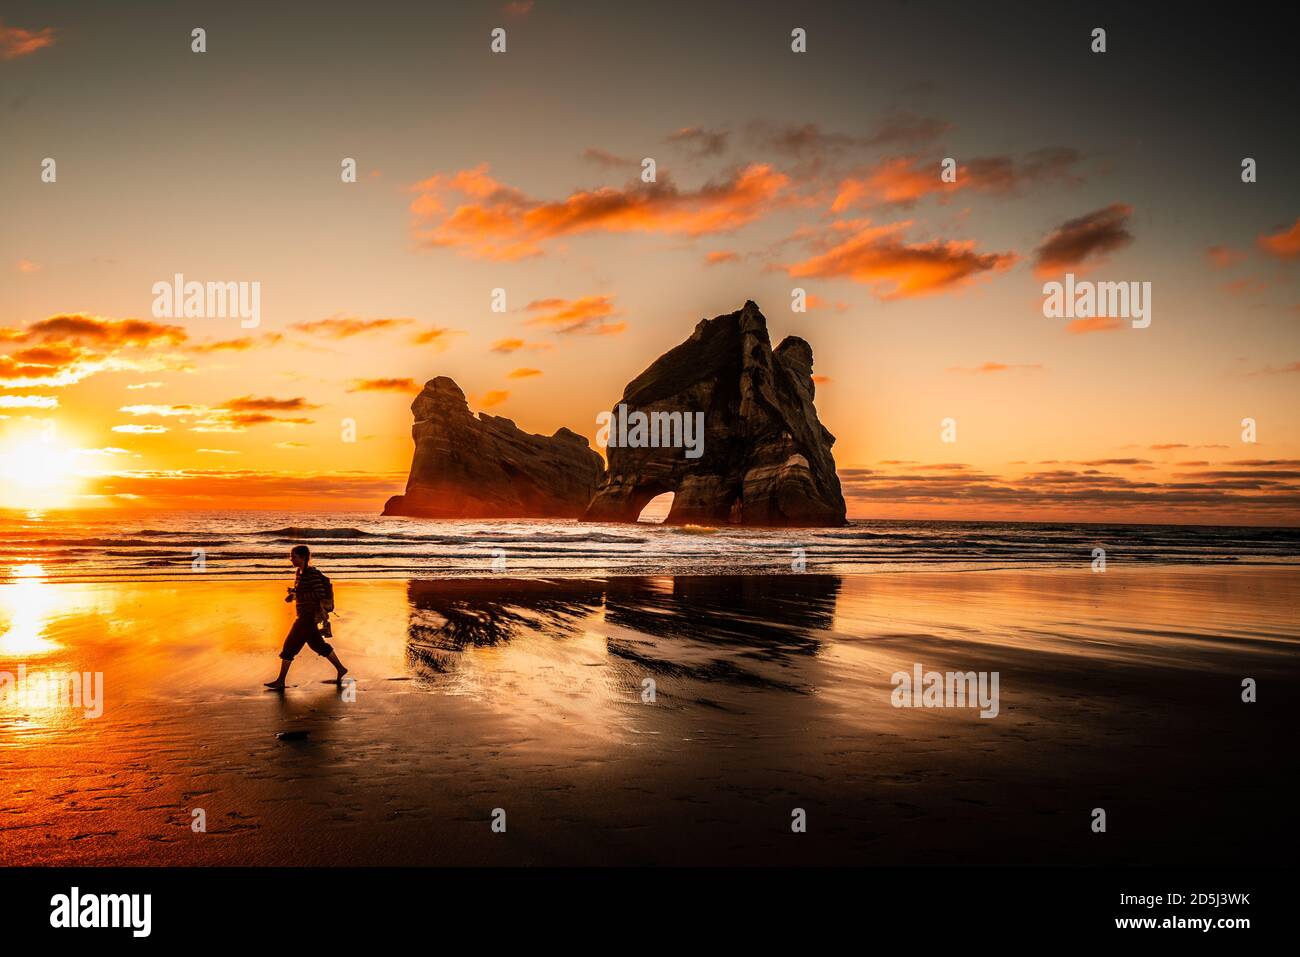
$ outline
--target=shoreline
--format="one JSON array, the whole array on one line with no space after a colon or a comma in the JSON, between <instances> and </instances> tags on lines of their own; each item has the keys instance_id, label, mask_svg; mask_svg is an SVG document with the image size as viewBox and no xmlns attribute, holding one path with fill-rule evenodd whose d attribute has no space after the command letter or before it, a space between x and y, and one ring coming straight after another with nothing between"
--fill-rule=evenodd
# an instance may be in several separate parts
<instances>
[{"instance_id":1,"label":"shoreline","mask_svg":"<svg viewBox=\"0 0 1300 957\"><path fill-rule=\"evenodd\" d=\"M257 517L200 513L110 523L98 520L0 529L0 581L34 578L83 582L182 581L196 574L249 581L278 577L286 568L289 548L308 542L320 567L339 580L465 577L506 573L524 577L745 574L768 575L812 572L868 576L895 571L994 571L1002 569L1131 566L1148 568L1239 565L1300 566L1300 535L1284 530L1212 530L1193 528L1107 528L911 522L855 525L844 529L760 530L725 528L706 531L653 524L585 526L575 522L416 522L345 514L325 519L283 514Z\"/></svg>"},{"instance_id":2,"label":"shoreline","mask_svg":"<svg viewBox=\"0 0 1300 957\"><path fill-rule=\"evenodd\" d=\"M1251 524L1194 521L1168 522L1054 518L1048 519L1020 517L982 518L919 516L911 514L907 516L848 516L845 526L804 526L800 527L724 525L719 527L742 531L829 530L872 524L905 525L919 523L993 527L1002 525L1076 527L1105 527L1244 531L1269 530L1300 531L1300 519L1282 523L1274 517ZM506 524L522 522L553 523L594 528L674 527L660 521L590 522L575 518L429 518L391 515L365 510L320 508L287 510L277 507L261 508L212 508L213 513L229 516L276 516L293 515L332 521L336 518L361 519L366 521L409 520L432 524L473 522ZM0 507L0 522L9 521L24 523L35 521L46 522L89 517L145 519L190 514L196 510L164 507L135 509L116 506L81 508Z\"/></svg>"},{"instance_id":3,"label":"shoreline","mask_svg":"<svg viewBox=\"0 0 1300 957\"><path fill-rule=\"evenodd\" d=\"M448 567L431 574L431 568L395 569L379 574L329 573L329 556L322 554L318 565L333 581L355 583L407 581L440 581L462 579L536 580L541 579L569 579L755 577L798 578L802 576L829 575L844 577L870 577L888 575L1027 573L1067 573L1112 574L1119 571L1177 571L1186 573L1262 569L1300 569L1300 556L1292 560L1206 560L1191 562L1112 562L1105 573L1092 573L1086 560L1068 565L1027 561L1019 563L970 562L897 564L892 567L870 568L859 562L810 566L804 573L761 566L734 566L724 571L713 567L702 570L662 570L653 565L609 567L515 568L501 573L481 568ZM293 577L287 566L284 572L265 571L205 573L198 572L151 575L127 574L81 578L40 575L0 577L0 587L40 578L45 585L175 584L188 581L221 582L277 582Z\"/></svg>"}]
</instances>

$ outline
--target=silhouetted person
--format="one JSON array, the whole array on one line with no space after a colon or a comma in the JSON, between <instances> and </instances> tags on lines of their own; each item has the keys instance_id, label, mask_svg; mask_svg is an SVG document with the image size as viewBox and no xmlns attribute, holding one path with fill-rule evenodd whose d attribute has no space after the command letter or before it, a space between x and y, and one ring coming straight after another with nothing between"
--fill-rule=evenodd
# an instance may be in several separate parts
<instances>
[{"instance_id":1,"label":"silhouetted person","mask_svg":"<svg viewBox=\"0 0 1300 957\"><path fill-rule=\"evenodd\" d=\"M324 638L331 635L327 614L332 608L332 589L324 575L310 564L310 549L304 545L297 545L290 552L291 561L296 570L294 586L289 587L285 602L295 601L297 617L286 638L280 655L281 667L279 676L276 680L266 683L266 687L276 690L283 690L290 665L305 644L318 654L330 661L338 671L335 683L340 683L348 669L341 663L331 645Z\"/></svg>"}]
</instances>

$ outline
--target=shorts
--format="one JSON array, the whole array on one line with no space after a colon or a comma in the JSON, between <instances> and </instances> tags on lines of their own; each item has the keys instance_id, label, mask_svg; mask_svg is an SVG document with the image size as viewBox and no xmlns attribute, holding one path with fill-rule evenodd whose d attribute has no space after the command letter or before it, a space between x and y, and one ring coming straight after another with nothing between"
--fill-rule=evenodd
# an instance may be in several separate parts
<instances>
[{"instance_id":1,"label":"shorts","mask_svg":"<svg viewBox=\"0 0 1300 957\"><path fill-rule=\"evenodd\" d=\"M286 638L279 658L288 661L293 660L306 644L321 657L328 657L334 650L330 644L325 641L314 620L305 618L297 618Z\"/></svg>"}]
</instances>

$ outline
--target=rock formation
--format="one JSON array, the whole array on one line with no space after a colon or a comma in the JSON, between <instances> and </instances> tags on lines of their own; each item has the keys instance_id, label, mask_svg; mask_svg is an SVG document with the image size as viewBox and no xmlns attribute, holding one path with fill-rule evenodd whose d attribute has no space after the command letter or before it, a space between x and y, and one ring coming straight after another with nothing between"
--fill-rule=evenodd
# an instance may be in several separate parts
<instances>
[{"instance_id":1,"label":"rock formation","mask_svg":"<svg viewBox=\"0 0 1300 957\"><path fill-rule=\"evenodd\" d=\"M603 462L585 438L563 427L549 437L523 432L509 419L481 413L476 417L470 413L464 393L451 378L438 377L428 381L411 406L415 421L412 429L415 451L405 494L390 497L383 514L438 518L581 518L603 474Z\"/></svg>"},{"instance_id":2,"label":"rock formation","mask_svg":"<svg viewBox=\"0 0 1300 957\"><path fill-rule=\"evenodd\" d=\"M802 338L788 337L772 350L764 316L751 300L738 312L700 321L690 338L658 359L630 383L612 413L625 419L630 412L681 414L682 418L703 412L704 433L701 454L691 459L681 447L614 446L614 429L607 449L608 471L584 517L587 521L635 521L650 498L665 492L676 493L666 522L676 524L771 526L836 526L845 524L846 510L831 450L835 437L819 423L814 403L811 347Z\"/></svg>"}]
</instances>

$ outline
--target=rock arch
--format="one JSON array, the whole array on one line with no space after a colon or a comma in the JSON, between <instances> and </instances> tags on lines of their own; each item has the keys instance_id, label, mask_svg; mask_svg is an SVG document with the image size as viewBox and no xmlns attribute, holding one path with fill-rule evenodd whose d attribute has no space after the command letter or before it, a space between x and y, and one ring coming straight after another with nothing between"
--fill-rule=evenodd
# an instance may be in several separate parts
<instances>
[{"instance_id":1,"label":"rock arch","mask_svg":"<svg viewBox=\"0 0 1300 957\"><path fill-rule=\"evenodd\" d=\"M668 352L632 381L611 414L656 413L703 416L703 448L698 458L688 457L682 447L616 443L616 432L611 429L607 472L583 518L589 521L635 522L644 506L656 495L669 491L676 493L666 524L734 524L758 526L833 526L845 524L846 509L831 452L835 437L821 425L815 410L811 347L800 337L788 337L773 351L763 314L752 301L735 313L701 321L687 341Z\"/></svg>"}]
</instances>

